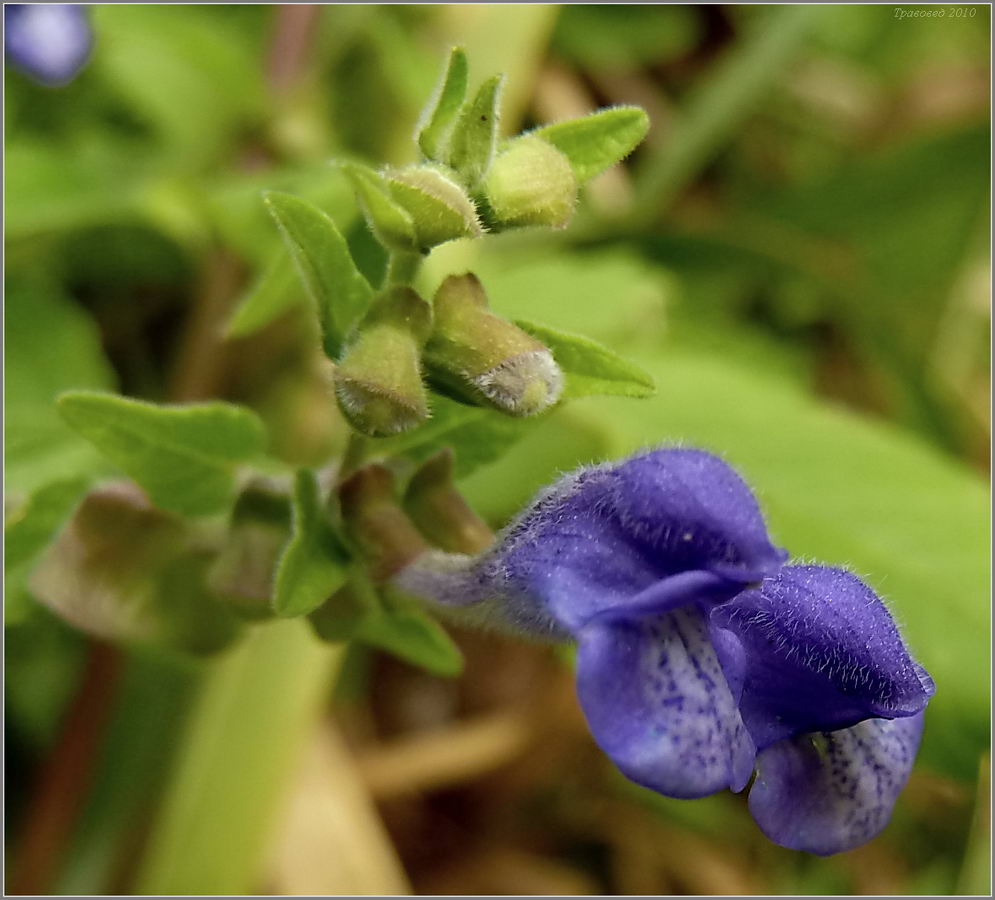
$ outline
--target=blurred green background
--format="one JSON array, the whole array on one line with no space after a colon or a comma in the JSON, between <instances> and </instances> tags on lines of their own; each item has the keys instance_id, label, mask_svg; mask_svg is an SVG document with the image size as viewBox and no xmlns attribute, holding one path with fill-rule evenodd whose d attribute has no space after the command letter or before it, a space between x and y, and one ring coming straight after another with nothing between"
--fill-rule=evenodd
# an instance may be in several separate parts
<instances>
[{"instance_id":1,"label":"blurred green background","mask_svg":"<svg viewBox=\"0 0 995 900\"><path fill-rule=\"evenodd\" d=\"M451 45L467 47L473 80L506 71L504 133L621 102L643 105L653 121L648 140L624 165L590 184L572 228L441 246L427 262L422 287L430 292L447 273L474 268L500 312L598 339L653 372L660 390L653 400L589 399L565 407L532 429L498 428L487 442L453 433L467 497L496 526L560 471L655 443L688 442L722 453L755 485L778 540L800 557L850 566L882 593L937 686L917 769L886 833L865 848L824 860L770 846L753 827L741 798L726 794L693 803L662 799L624 783L590 744L572 697L569 674L548 651L458 633L469 664L461 679L446 683L366 650L349 652L335 697L318 691L320 714L345 735L348 751L326 746L293 813L276 815L276 800L212 810L212 830L256 816L258 837L219 856L217 886L222 891L484 893L988 893L989 655L990 7L943 7L943 18L898 18L893 6L238 6L91 6L95 45L89 64L69 85L51 90L6 70L5 479L7 511L49 485L105 474L95 454L56 415L51 399L64 388L99 387L160 401L223 397L253 406L269 424L276 455L293 464L320 464L342 449L347 434L315 355L311 320L258 196L263 188L289 190L320 204L339 224L365 271L375 279L385 264L331 158L408 163L416 119ZM95 893L135 890L157 809L178 787L175 766L194 701L215 664L97 646L38 605L24 586L25 563L9 559L6 573L7 869L40 892ZM369 842L344 858L334 799L354 792ZM228 758L239 797L267 775ZM280 704L285 672L257 670L258 689ZM240 741L279 741L246 727Z\"/></svg>"}]
</instances>

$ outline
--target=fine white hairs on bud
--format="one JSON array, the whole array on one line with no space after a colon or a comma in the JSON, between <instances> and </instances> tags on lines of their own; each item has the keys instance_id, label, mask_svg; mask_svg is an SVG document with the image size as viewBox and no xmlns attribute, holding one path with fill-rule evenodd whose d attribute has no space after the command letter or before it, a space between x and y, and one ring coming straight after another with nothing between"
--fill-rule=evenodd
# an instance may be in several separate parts
<instances>
[{"instance_id":1,"label":"fine white hairs on bud","mask_svg":"<svg viewBox=\"0 0 995 900\"><path fill-rule=\"evenodd\" d=\"M563 389L563 376L551 353L544 348L524 352L506 359L471 379L478 390L499 408L515 416L528 416L535 415L551 407L558 401Z\"/></svg>"}]
</instances>

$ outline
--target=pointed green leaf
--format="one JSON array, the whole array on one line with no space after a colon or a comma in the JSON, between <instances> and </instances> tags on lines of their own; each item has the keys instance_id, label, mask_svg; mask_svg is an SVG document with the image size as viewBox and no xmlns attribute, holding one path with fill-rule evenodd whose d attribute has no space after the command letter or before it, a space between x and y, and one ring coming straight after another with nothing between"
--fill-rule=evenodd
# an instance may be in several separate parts
<instances>
[{"instance_id":1,"label":"pointed green leaf","mask_svg":"<svg viewBox=\"0 0 995 900\"><path fill-rule=\"evenodd\" d=\"M278 616L291 617L305 615L315 610L344 584L348 576L348 556L335 536L328 520L328 514L321 501L318 483L314 471L302 468L296 474L293 498L293 522L292 535L277 566L272 607Z\"/></svg>"},{"instance_id":2,"label":"pointed green leaf","mask_svg":"<svg viewBox=\"0 0 995 900\"><path fill-rule=\"evenodd\" d=\"M419 249L412 217L391 195L386 181L383 176L368 167L353 163L341 165L343 170L354 187L363 213L370 227L379 241L390 250L414 251Z\"/></svg>"},{"instance_id":3,"label":"pointed green leaf","mask_svg":"<svg viewBox=\"0 0 995 900\"><path fill-rule=\"evenodd\" d=\"M280 229L304 285L316 304L325 352L331 358L337 358L349 329L365 311L373 294L371 287L356 267L346 243L331 218L311 203L292 195L268 191L264 196L264 201Z\"/></svg>"},{"instance_id":4,"label":"pointed green leaf","mask_svg":"<svg viewBox=\"0 0 995 900\"><path fill-rule=\"evenodd\" d=\"M422 114L417 135L417 142L421 150L428 159L440 161L443 145L465 99L467 87L468 67L466 55L462 48L456 47L451 52L446 69L436 90Z\"/></svg>"},{"instance_id":5,"label":"pointed green leaf","mask_svg":"<svg viewBox=\"0 0 995 900\"><path fill-rule=\"evenodd\" d=\"M109 460L138 482L158 507L184 515L205 515L221 511L230 501L233 488L235 466L262 452L265 436L263 425L256 415L247 409L221 402L185 405L157 405L108 393L76 391L59 395L58 408L66 422L90 442Z\"/></svg>"},{"instance_id":6,"label":"pointed green leaf","mask_svg":"<svg viewBox=\"0 0 995 900\"><path fill-rule=\"evenodd\" d=\"M459 674L463 667L462 653L439 623L414 603L391 589L381 590L383 605L382 611L363 619L356 632L356 638L387 651L400 658L440 676L453 677Z\"/></svg>"},{"instance_id":7,"label":"pointed green leaf","mask_svg":"<svg viewBox=\"0 0 995 900\"><path fill-rule=\"evenodd\" d=\"M574 398L593 395L612 395L632 397L652 397L656 389L654 380L645 370L625 360L603 346L587 338L568 334L518 319L515 324L549 348L565 376L566 382L562 398Z\"/></svg>"},{"instance_id":8,"label":"pointed green leaf","mask_svg":"<svg viewBox=\"0 0 995 900\"><path fill-rule=\"evenodd\" d=\"M285 247L281 247L237 304L225 328L225 335L230 338L238 338L248 336L268 325L284 312L296 304L303 294L299 289L292 259Z\"/></svg>"},{"instance_id":9,"label":"pointed green leaf","mask_svg":"<svg viewBox=\"0 0 995 900\"><path fill-rule=\"evenodd\" d=\"M586 181L624 159L642 141L649 129L649 118L643 109L632 106L618 106L597 111L587 116L549 125L535 130L531 133L551 143L569 159L579 183Z\"/></svg>"},{"instance_id":10,"label":"pointed green leaf","mask_svg":"<svg viewBox=\"0 0 995 900\"><path fill-rule=\"evenodd\" d=\"M25 582L35 562L42 551L53 539L72 511L85 491L88 484L87 478L74 478L50 483L35 492L4 521L4 582L5 588L4 619L7 624L21 620L30 608L30 601Z\"/></svg>"},{"instance_id":11,"label":"pointed green leaf","mask_svg":"<svg viewBox=\"0 0 995 900\"><path fill-rule=\"evenodd\" d=\"M447 163L454 168L469 188L474 189L487 172L494 155L499 122L499 105L503 76L494 76L483 83L472 101L464 105L450 138Z\"/></svg>"}]
</instances>

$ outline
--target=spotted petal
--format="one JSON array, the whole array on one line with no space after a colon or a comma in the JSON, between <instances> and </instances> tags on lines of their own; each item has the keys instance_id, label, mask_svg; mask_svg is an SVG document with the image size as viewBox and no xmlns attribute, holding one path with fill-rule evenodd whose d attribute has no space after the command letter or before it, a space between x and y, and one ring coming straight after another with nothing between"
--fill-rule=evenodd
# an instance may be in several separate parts
<instances>
[{"instance_id":1,"label":"spotted petal","mask_svg":"<svg viewBox=\"0 0 995 900\"><path fill-rule=\"evenodd\" d=\"M825 856L851 849L875 837L887 825L896 799L908 779L922 733L924 713L893 720L874 718L836 732L802 735L779 742L764 750L757 758L757 776L749 796L749 809L763 832L776 844Z\"/></svg>"},{"instance_id":2,"label":"spotted petal","mask_svg":"<svg viewBox=\"0 0 995 900\"><path fill-rule=\"evenodd\" d=\"M836 731L871 717L897 718L914 715L923 709L934 690L931 678L910 656L887 608L870 588L853 575L842 570L816 566L786 566L755 590L747 590L712 611L710 621L713 638L729 680L742 683L741 714L759 749L790 736L811 732Z\"/></svg>"},{"instance_id":3,"label":"spotted petal","mask_svg":"<svg viewBox=\"0 0 995 900\"><path fill-rule=\"evenodd\" d=\"M678 596L664 581L694 571L711 575L701 581L711 589L724 581L725 596L709 596L712 601L729 598L747 584L777 570L786 554L771 545L757 502L743 480L720 458L700 450L673 448L649 452L614 465L601 466L566 477L546 492L499 538L497 545L479 562L478 573L500 593L542 605L569 630L576 630L596 615L608 609L621 610L636 602L642 608L657 592L659 611L700 598L691 592Z\"/></svg>"},{"instance_id":4,"label":"spotted petal","mask_svg":"<svg viewBox=\"0 0 995 900\"><path fill-rule=\"evenodd\" d=\"M756 750L736 708L736 699L725 678L709 638L705 615L693 604L667 613L631 619L596 618L580 631L577 673L579 698L596 741L628 778L669 796L688 798L704 796L728 787L736 791L743 789L751 774Z\"/></svg>"}]
</instances>

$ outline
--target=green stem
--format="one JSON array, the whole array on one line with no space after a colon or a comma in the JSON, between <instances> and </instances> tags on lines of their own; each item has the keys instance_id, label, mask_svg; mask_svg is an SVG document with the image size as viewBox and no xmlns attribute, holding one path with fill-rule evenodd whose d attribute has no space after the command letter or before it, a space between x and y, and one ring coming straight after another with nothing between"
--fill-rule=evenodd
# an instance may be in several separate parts
<instances>
[{"instance_id":1,"label":"green stem","mask_svg":"<svg viewBox=\"0 0 995 900\"><path fill-rule=\"evenodd\" d=\"M415 252L393 251L390 256L388 266L386 284L411 284L419 271L423 258L421 254Z\"/></svg>"},{"instance_id":2,"label":"green stem","mask_svg":"<svg viewBox=\"0 0 995 900\"><path fill-rule=\"evenodd\" d=\"M193 710L159 818L155 823L135 887L138 894L238 895L252 892L262 877L267 843L306 740L313 734L342 656L341 646L318 643L301 620L271 622L253 629L243 643L210 667Z\"/></svg>"}]
</instances>

